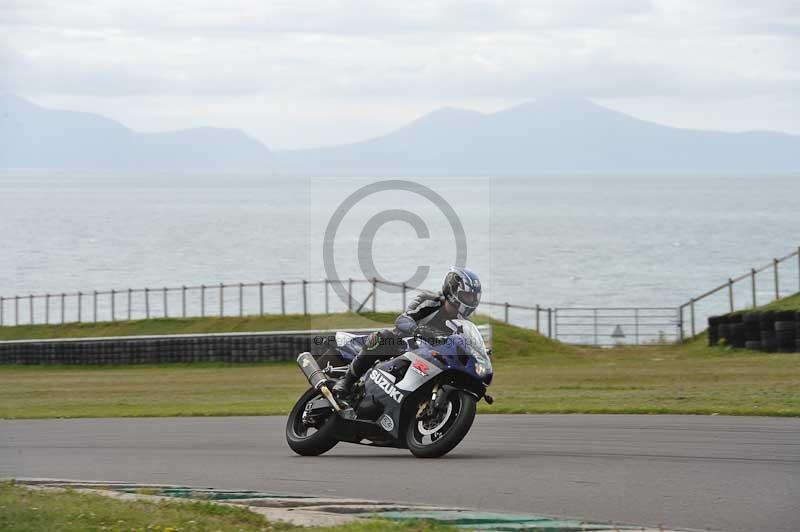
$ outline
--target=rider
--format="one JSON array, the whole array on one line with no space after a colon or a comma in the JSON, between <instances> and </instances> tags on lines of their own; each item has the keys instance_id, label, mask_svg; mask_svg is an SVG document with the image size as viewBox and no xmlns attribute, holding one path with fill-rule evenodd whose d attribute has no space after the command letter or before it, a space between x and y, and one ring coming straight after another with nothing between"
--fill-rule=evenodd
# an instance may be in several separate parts
<instances>
[{"instance_id":1,"label":"rider","mask_svg":"<svg viewBox=\"0 0 800 532\"><path fill-rule=\"evenodd\" d=\"M481 292L481 283L476 273L466 268L452 267L444 278L442 290L439 294L422 293L415 298L395 321L395 330L384 329L370 334L361 350L351 363L345 375L334 385L333 392L340 397L348 395L354 384L377 360L386 360L397 355L402 338L414 335L419 327L434 331L449 332L446 321L452 319L466 319L474 312L480 302Z\"/></svg>"}]
</instances>

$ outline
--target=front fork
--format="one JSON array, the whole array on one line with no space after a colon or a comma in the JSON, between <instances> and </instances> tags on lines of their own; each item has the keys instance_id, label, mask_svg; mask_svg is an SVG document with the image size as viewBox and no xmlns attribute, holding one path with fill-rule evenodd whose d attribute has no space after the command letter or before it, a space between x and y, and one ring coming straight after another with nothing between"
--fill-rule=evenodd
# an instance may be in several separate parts
<instances>
[{"instance_id":1,"label":"front fork","mask_svg":"<svg viewBox=\"0 0 800 532\"><path fill-rule=\"evenodd\" d=\"M416 419L420 419L425 412L430 409L430 406L436 404L437 398L439 396L441 389L439 382L436 382L433 387L430 399L422 402L419 406L416 416Z\"/></svg>"},{"instance_id":2,"label":"front fork","mask_svg":"<svg viewBox=\"0 0 800 532\"><path fill-rule=\"evenodd\" d=\"M437 411L446 409L447 402L450 394L458 389L450 384L441 385L438 381L433 387L430 400L422 403L417 413L417 419L427 410L432 414ZM487 404L492 405L495 399L490 395L484 392L483 397ZM478 401L480 397L471 392L467 392L474 395Z\"/></svg>"}]
</instances>

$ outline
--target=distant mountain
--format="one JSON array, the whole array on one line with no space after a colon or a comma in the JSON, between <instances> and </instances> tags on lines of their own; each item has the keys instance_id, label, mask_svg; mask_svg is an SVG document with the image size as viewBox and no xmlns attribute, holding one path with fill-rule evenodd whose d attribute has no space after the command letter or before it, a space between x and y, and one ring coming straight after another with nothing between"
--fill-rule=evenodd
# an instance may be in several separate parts
<instances>
[{"instance_id":1,"label":"distant mountain","mask_svg":"<svg viewBox=\"0 0 800 532\"><path fill-rule=\"evenodd\" d=\"M206 127L158 133L142 133L136 132L112 120L90 113L45 109L13 95L0 94L0 167L107 169L149 169L206 171L263 169L271 164L271 153L262 143L237 130Z\"/></svg>"},{"instance_id":2,"label":"distant mountain","mask_svg":"<svg viewBox=\"0 0 800 532\"><path fill-rule=\"evenodd\" d=\"M674 128L641 120L578 98L551 98L538 100L490 114L451 108L436 110L384 136L362 142L325 148L270 152L264 145L238 130L201 128L161 133L137 133L114 121L93 114L45 109L12 95L0 95L0 167L147 169L215 171L228 170L268 170L273 173L324 175L516 175L553 173L712 172L800 172L800 136L771 132L728 133Z\"/></svg>"},{"instance_id":3,"label":"distant mountain","mask_svg":"<svg viewBox=\"0 0 800 532\"><path fill-rule=\"evenodd\" d=\"M435 174L498 175L556 172L775 172L800 171L800 136L770 132L728 133L674 128L640 120L582 99L570 98L551 98L523 104L491 114L448 108L432 112L389 134L369 141L328 148L276 152L276 161L284 171L311 174Z\"/></svg>"}]
</instances>

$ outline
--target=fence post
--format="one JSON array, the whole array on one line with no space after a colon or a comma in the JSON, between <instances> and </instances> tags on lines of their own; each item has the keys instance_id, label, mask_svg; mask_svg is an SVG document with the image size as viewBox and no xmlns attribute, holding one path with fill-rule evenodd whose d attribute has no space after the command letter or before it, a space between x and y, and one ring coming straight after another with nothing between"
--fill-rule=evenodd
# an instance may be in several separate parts
<instances>
[{"instance_id":1,"label":"fence post","mask_svg":"<svg viewBox=\"0 0 800 532\"><path fill-rule=\"evenodd\" d=\"M372 312L375 313L377 309L377 303L376 305L377 297L377 282L376 278L373 278L372 281L373 292L372 299Z\"/></svg>"},{"instance_id":2,"label":"fence post","mask_svg":"<svg viewBox=\"0 0 800 532\"><path fill-rule=\"evenodd\" d=\"M597 322L598 314L597 308L593 309L593 337L594 335L593 343L596 347L598 343L598 326Z\"/></svg>"},{"instance_id":3,"label":"fence post","mask_svg":"<svg viewBox=\"0 0 800 532\"><path fill-rule=\"evenodd\" d=\"M504 307L504 322L507 323L509 322L509 303L507 302L505 302Z\"/></svg>"},{"instance_id":4,"label":"fence post","mask_svg":"<svg viewBox=\"0 0 800 532\"><path fill-rule=\"evenodd\" d=\"M756 289L756 272L754 268L751 268L751 281L752 303L752 308L756 308L757 304Z\"/></svg>"},{"instance_id":5,"label":"fence post","mask_svg":"<svg viewBox=\"0 0 800 532\"><path fill-rule=\"evenodd\" d=\"M150 319L149 295L149 288L145 288L144 290L145 298L145 309L146 319Z\"/></svg>"},{"instance_id":6,"label":"fence post","mask_svg":"<svg viewBox=\"0 0 800 532\"><path fill-rule=\"evenodd\" d=\"M132 317L132 290L130 287L127 291L127 317L128 321L130 321Z\"/></svg>"},{"instance_id":7,"label":"fence post","mask_svg":"<svg viewBox=\"0 0 800 532\"><path fill-rule=\"evenodd\" d=\"M61 295L60 307L61 321L62 325L65 321L65 295L63 292Z\"/></svg>"},{"instance_id":8,"label":"fence post","mask_svg":"<svg viewBox=\"0 0 800 532\"><path fill-rule=\"evenodd\" d=\"M93 322L97 322L97 299L98 291L94 289L93 294Z\"/></svg>"},{"instance_id":9,"label":"fence post","mask_svg":"<svg viewBox=\"0 0 800 532\"><path fill-rule=\"evenodd\" d=\"M683 316L684 312L684 306L682 305L678 307L677 317L678 319L679 333L680 341L683 342L684 340L684 321Z\"/></svg>"},{"instance_id":10,"label":"fence post","mask_svg":"<svg viewBox=\"0 0 800 532\"><path fill-rule=\"evenodd\" d=\"M779 290L779 279L778 266L779 262L776 257L773 261L774 278L775 292L775 299L780 299Z\"/></svg>"},{"instance_id":11,"label":"fence post","mask_svg":"<svg viewBox=\"0 0 800 532\"><path fill-rule=\"evenodd\" d=\"M181 305L182 309L181 314L182 318L186 318L186 295L187 287L183 284L181 291L182 289L181 296Z\"/></svg>"},{"instance_id":12,"label":"fence post","mask_svg":"<svg viewBox=\"0 0 800 532\"><path fill-rule=\"evenodd\" d=\"M243 315L243 283L240 282L239 285L238 295L239 303L239 316L242 317Z\"/></svg>"},{"instance_id":13,"label":"fence post","mask_svg":"<svg viewBox=\"0 0 800 532\"><path fill-rule=\"evenodd\" d=\"M730 312L734 311L733 287L733 281L730 277L728 281L728 286L729 304Z\"/></svg>"},{"instance_id":14,"label":"fence post","mask_svg":"<svg viewBox=\"0 0 800 532\"><path fill-rule=\"evenodd\" d=\"M115 289L111 289L111 321L116 321L115 314Z\"/></svg>"},{"instance_id":15,"label":"fence post","mask_svg":"<svg viewBox=\"0 0 800 532\"><path fill-rule=\"evenodd\" d=\"M558 340L558 321L557 314L558 308L553 309L553 318L554 322L553 331L554 339Z\"/></svg>"},{"instance_id":16,"label":"fence post","mask_svg":"<svg viewBox=\"0 0 800 532\"><path fill-rule=\"evenodd\" d=\"M324 292L325 310L325 314L329 314L329 280L326 278L324 281Z\"/></svg>"},{"instance_id":17,"label":"fence post","mask_svg":"<svg viewBox=\"0 0 800 532\"><path fill-rule=\"evenodd\" d=\"M19 296L15 294L14 299L14 307L15 321L15 325L19 325Z\"/></svg>"},{"instance_id":18,"label":"fence post","mask_svg":"<svg viewBox=\"0 0 800 532\"><path fill-rule=\"evenodd\" d=\"M695 323L695 306L694 308L695 299L691 297L690 302L690 309L691 329L692 336L693 338L696 334Z\"/></svg>"},{"instance_id":19,"label":"fence post","mask_svg":"<svg viewBox=\"0 0 800 532\"><path fill-rule=\"evenodd\" d=\"M5 298L0 296L0 326L4 326L4 302Z\"/></svg>"},{"instance_id":20,"label":"fence post","mask_svg":"<svg viewBox=\"0 0 800 532\"><path fill-rule=\"evenodd\" d=\"M549 307L547 307L547 337L552 339L553 335L553 310Z\"/></svg>"},{"instance_id":21,"label":"fence post","mask_svg":"<svg viewBox=\"0 0 800 532\"><path fill-rule=\"evenodd\" d=\"M264 315L264 301L263 296L264 282L260 280L259 285L259 315L262 316Z\"/></svg>"},{"instance_id":22,"label":"fence post","mask_svg":"<svg viewBox=\"0 0 800 532\"><path fill-rule=\"evenodd\" d=\"M800 292L800 245L797 250L798 260L798 292Z\"/></svg>"},{"instance_id":23,"label":"fence post","mask_svg":"<svg viewBox=\"0 0 800 532\"><path fill-rule=\"evenodd\" d=\"M407 305L407 297L406 295L407 285L404 281L402 284L402 310L405 312Z\"/></svg>"},{"instance_id":24,"label":"fence post","mask_svg":"<svg viewBox=\"0 0 800 532\"><path fill-rule=\"evenodd\" d=\"M33 299L33 294L29 295L29 323L32 324L34 323L34 318Z\"/></svg>"},{"instance_id":25,"label":"fence post","mask_svg":"<svg viewBox=\"0 0 800 532\"><path fill-rule=\"evenodd\" d=\"M639 343L639 309L635 307L634 311L635 325L635 344L638 345Z\"/></svg>"},{"instance_id":26,"label":"fence post","mask_svg":"<svg viewBox=\"0 0 800 532\"><path fill-rule=\"evenodd\" d=\"M281 288L280 292L281 294L281 309L282 315L286 315L285 304L285 281L281 280L280 284Z\"/></svg>"},{"instance_id":27,"label":"fence post","mask_svg":"<svg viewBox=\"0 0 800 532\"><path fill-rule=\"evenodd\" d=\"M203 284L201 284L201 317L205 317L205 292L206 286Z\"/></svg>"},{"instance_id":28,"label":"fence post","mask_svg":"<svg viewBox=\"0 0 800 532\"><path fill-rule=\"evenodd\" d=\"M307 282L304 278L302 281L302 285L303 307L303 313L304 315L308 315L307 308L307 292L306 288Z\"/></svg>"},{"instance_id":29,"label":"fence post","mask_svg":"<svg viewBox=\"0 0 800 532\"><path fill-rule=\"evenodd\" d=\"M46 305L45 310L45 323L49 325L49 311L50 299L50 295L48 292L45 296ZM0 325L2 325L2 320L0 316ZM0 314L1 316L2 312L0 309Z\"/></svg>"},{"instance_id":30,"label":"fence post","mask_svg":"<svg viewBox=\"0 0 800 532\"><path fill-rule=\"evenodd\" d=\"M219 316L222 317L224 316L224 284L220 282L219 287Z\"/></svg>"},{"instance_id":31,"label":"fence post","mask_svg":"<svg viewBox=\"0 0 800 532\"><path fill-rule=\"evenodd\" d=\"M77 308L78 306L77 319L78 323L82 323L82 292L78 291L77 294Z\"/></svg>"},{"instance_id":32,"label":"fence post","mask_svg":"<svg viewBox=\"0 0 800 532\"><path fill-rule=\"evenodd\" d=\"M163 313L165 318L169 317L168 316L168 288L164 286L163 291Z\"/></svg>"},{"instance_id":33,"label":"fence post","mask_svg":"<svg viewBox=\"0 0 800 532\"><path fill-rule=\"evenodd\" d=\"M353 283L353 279L349 277L348 282L348 311L351 312L353 311L353 289L352 291Z\"/></svg>"}]
</instances>

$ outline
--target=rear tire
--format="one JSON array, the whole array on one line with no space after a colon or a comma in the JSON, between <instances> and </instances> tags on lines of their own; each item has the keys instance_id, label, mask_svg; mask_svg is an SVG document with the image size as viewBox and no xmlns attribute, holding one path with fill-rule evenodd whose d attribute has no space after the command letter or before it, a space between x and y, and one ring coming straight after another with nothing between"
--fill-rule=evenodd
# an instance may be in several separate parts
<instances>
[{"instance_id":1,"label":"rear tire","mask_svg":"<svg viewBox=\"0 0 800 532\"><path fill-rule=\"evenodd\" d=\"M424 426L425 422L420 420L415 417L411 417L406 428L406 445L414 456L420 458L436 458L445 455L458 445L469 431L474 420L476 412L476 400L474 396L462 390L454 390L448 397L448 416L441 424L442 433L424 434L421 430L426 432L430 430Z\"/></svg>"},{"instance_id":2,"label":"rear tire","mask_svg":"<svg viewBox=\"0 0 800 532\"><path fill-rule=\"evenodd\" d=\"M312 433L308 433L309 428L303 424L302 417L306 404L313 400L323 396L316 390L310 387L298 400L294 406L287 420L286 431L286 441L290 448L296 453L303 456L318 456L332 449L339 441L332 436L337 415L332 411L329 417Z\"/></svg>"}]
</instances>

